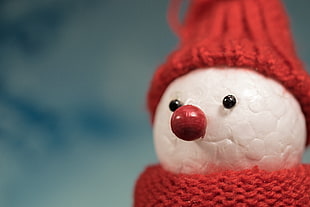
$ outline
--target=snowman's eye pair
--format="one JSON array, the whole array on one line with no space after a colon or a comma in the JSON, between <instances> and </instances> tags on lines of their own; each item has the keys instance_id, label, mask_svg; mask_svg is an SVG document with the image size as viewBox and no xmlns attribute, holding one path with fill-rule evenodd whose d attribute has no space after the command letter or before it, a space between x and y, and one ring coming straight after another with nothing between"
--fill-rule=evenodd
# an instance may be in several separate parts
<instances>
[{"instance_id":1,"label":"snowman's eye pair","mask_svg":"<svg viewBox=\"0 0 310 207\"><path fill-rule=\"evenodd\" d=\"M224 107L228 109L229 109L233 108L236 104L236 98L232 95L228 95L224 97L222 102ZM183 106L183 103L176 99L174 100L172 100L169 105L169 109L173 112L177 110L179 107Z\"/></svg>"},{"instance_id":2,"label":"snowman's eye pair","mask_svg":"<svg viewBox=\"0 0 310 207\"><path fill-rule=\"evenodd\" d=\"M235 97L232 95L228 95L224 97L222 102L224 107L228 109L230 109L235 106L236 102L237 102Z\"/></svg>"}]
</instances>

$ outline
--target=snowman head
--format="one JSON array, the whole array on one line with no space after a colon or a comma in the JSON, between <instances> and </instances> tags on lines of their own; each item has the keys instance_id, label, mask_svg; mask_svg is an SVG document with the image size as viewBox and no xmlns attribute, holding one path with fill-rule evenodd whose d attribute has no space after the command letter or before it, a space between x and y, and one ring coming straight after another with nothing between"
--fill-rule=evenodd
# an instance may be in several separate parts
<instances>
[{"instance_id":1,"label":"snowman head","mask_svg":"<svg viewBox=\"0 0 310 207\"><path fill-rule=\"evenodd\" d=\"M191 72L177 79L170 84L164 93L158 105L154 121L154 139L157 155L164 168L170 171L178 173L209 173L224 170L239 170L256 166L269 171L293 167L300 162L305 144L306 136L305 119L298 102L281 84L256 72L238 68L209 68Z\"/></svg>"},{"instance_id":2,"label":"snowman head","mask_svg":"<svg viewBox=\"0 0 310 207\"><path fill-rule=\"evenodd\" d=\"M304 69L296 54L288 23L286 12L279 0L240 0L236 1L216 0L191 0L182 25L172 25L180 40L179 46L155 72L148 93L147 102L154 128L154 137L157 154L162 165L167 169L174 172L195 173L206 173L230 169L235 170L256 166L269 171L291 167L299 163L304 147L310 144L310 77ZM170 19L172 23L179 22L174 19ZM172 5L172 13L177 10ZM167 15L173 18L173 13Z\"/></svg>"}]
</instances>

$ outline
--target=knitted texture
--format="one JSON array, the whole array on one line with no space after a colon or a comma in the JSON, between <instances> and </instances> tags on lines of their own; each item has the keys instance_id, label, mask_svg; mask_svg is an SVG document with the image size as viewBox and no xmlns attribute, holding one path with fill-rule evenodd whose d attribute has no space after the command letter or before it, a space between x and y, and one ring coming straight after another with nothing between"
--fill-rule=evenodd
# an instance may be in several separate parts
<instances>
[{"instance_id":1,"label":"knitted texture","mask_svg":"<svg viewBox=\"0 0 310 207\"><path fill-rule=\"evenodd\" d=\"M148 207L155 206L162 207L166 206L187 207L226 206L288 206L310 206L310 165L301 165L293 169L288 169L271 172L260 170L256 167L247 170L237 171L227 171L205 175L195 175L175 174L168 172L163 169L158 164L147 168L140 176L136 184L134 199L134 207Z\"/></svg>"},{"instance_id":2,"label":"knitted texture","mask_svg":"<svg viewBox=\"0 0 310 207\"><path fill-rule=\"evenodd\" d=\"M296 55L289 27L287 16L283 7L279 0L191 0L188 11L184 20L184 24L177 30L180 41L180 45L167 59L165 63L160 66L153 76L147 98L148 106L152 120L161 97L167 87L173 80L194 70L200 68L223 66L246 68L255 71L275 80L282 84L286 89L292 93L299 102L306 119L307 129L308 133L307 144L310 144L310 77L303 68L302 64Z\"/></svg>"}]
</instances>

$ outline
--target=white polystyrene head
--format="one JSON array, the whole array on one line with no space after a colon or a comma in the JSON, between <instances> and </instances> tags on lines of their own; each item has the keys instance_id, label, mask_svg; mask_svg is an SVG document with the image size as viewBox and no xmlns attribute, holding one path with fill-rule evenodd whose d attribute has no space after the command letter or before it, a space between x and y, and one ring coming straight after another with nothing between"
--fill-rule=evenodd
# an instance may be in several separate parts
<instances>
[{"instance_id":1,"label":"white polystyrene head","mask_svg":"<svg viewBox=\"0 0 310 207\"><path fill-rule=\"evenodd\" d=\"M196 70L178 78L170 84L163 95L155 113L154 126L154 139L156 151L161 164L167 170L177 173L208 173L225 170L240 170L257 166L262 169L270 171L292 167L300 163L306 140L306 133L305 118L297 101L281 84L269 78L250 70L233 68L208 68ZM199 108L204 112L207 119L206 133L204 137L194 141L185 141L179 138L171 131L170 120L173 112L169 111L169 104L173 99L177 99L186 105L193 105ZM224 107L222 101L226 95L234 95L237 100L236 106L228 110Z\"/></svg>"}]
</instances>

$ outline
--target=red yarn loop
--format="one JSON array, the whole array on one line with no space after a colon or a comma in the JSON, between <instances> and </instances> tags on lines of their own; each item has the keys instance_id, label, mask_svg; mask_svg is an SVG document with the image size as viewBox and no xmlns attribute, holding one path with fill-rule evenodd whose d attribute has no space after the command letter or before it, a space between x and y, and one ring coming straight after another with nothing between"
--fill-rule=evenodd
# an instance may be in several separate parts
<instances>
[{"instance_id":1,"label":"red yarn loop","mask_svg":"<svg viewBox=\"0 0 310 207\"><path fill-rule=\"evenodd\" d=\"M182 28L182 24L179 18L179 15L181 8L183 0L171 0L168 9L167 16L167 20L170 26L170 27L174 33L178 36L180 36L181 28Z\"/></svg>"}]
</instances>

